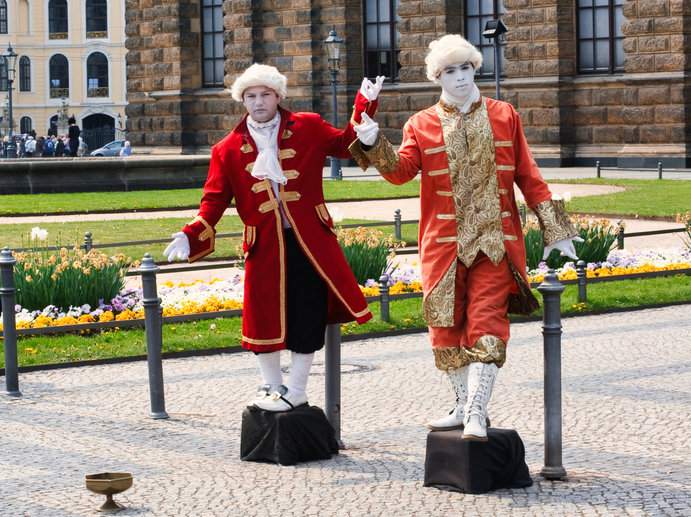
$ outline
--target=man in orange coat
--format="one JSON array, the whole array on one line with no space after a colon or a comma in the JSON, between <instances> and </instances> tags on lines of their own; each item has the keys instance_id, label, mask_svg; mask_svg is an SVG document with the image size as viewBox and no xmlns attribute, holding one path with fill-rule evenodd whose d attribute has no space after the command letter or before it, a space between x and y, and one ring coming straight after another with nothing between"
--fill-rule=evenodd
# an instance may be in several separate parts
<instances>
[{"instance_id":1,"label":"man in orange coat","mask_svg":"<svg viewBox=\"0 0 691 517\"><path fill-rule=\"evenodd\" d=\"M388 182L403 184L421 172L421 215L419 239L424 296L423 306L437 367L447 373L456 394L456 407L446 416L427 424L432 430L464 428L464 439L485 441L487 406L497 372L504 362L509 334L508 312L530 312L538 306L528 286L525 250L520 218L514 196L514 182L518 185L527 203L539 218L545 237L546 255L556 248L575 259L573 240L579 238L560 201L554 200L532 157L517 113L509 103L482 97L474 81L474 73L482 65L482 54L460 35L447 35L431 43L426 60L428 78L443 88L438 104L414 114L404 126L402 144L397 151L378 130L378 124L365 114L362 123L355 128L359 139L350 150L363 168L373 165Z\"/></svg>"},{"instance_id":2,"label":"man in orange coat","mask_svg":"<svg viewBox=\"0 0 691 517\"><path fill-rule=\"evenodd\" d=\"M229 134L213 147L209 170L198 215L177 234L165 252L169 259L198 260L214 250L215 227L233 198L244 225L245 274L242 331L242 347L257 353L263 383L253 403L264 410L285 411L307 402L306 387L314 352L323 347L326 324L351 321L363 323L372 318L369 309L336 238L333 223L325 205L322 187L322 173L326 156L349 157L348 147L356 138L351 121L344 130L335 129L315 113L291 113L278 105L287 95L287 79L274 67L255 63L236 79L232 87L232 97L246 106L247 114ZM383 77L374 84L365 79L356 98L352 120L359 121L362 113L374 114ZM284 386L280 366L280 351L284 348L292 351L290 379Z\"/></svg>"}]
</instances>

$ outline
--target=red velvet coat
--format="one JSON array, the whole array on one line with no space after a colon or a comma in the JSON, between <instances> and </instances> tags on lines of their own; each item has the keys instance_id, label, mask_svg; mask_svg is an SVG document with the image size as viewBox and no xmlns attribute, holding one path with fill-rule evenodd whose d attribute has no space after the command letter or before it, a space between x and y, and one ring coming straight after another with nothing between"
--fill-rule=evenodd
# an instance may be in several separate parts
<instances>
[{"instance_id":1,"label":"red velvet coat","mask_svg":"<svg viewBox=\"0 0 691 517\"><path fill-rule=\"evenodd\" d=\"M259 352L269 352L286 348L286 274L285 249L280 204L289 220L301 249L328 286L328 323L355 321L363 323L372 318L369 309L336 238L333 223L324 203L322 176L326 156L349 157L348 146L357 138L350 122L345 130L335 129L315 113L294 113L280 108L281 123L278 135L279 158L288 183L281 186L278 200L268 180L257 180L249 173L259 151L247 128L246 117L222 140L213 147L210 165L198 217L183 228L190 241L190 263L214 251L215 226L233 198L240 217L245 225L243 244L246 259L243 309L242 344L244 348ZM372 116L376 110L376 102L370 103L358 93L352 118L359 123L361 113L366 110Z\"/></svg>"}]
</instances>

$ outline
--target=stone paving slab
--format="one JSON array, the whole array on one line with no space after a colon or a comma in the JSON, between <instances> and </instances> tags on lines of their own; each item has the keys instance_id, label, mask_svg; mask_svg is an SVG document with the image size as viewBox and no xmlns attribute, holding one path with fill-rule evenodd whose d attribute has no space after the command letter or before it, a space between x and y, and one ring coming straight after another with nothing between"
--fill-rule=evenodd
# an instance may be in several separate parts
<instances>
[{"instance_id":1,"label":"stone paving slab","mask_svg":"<svg viewBox=\"0 0 691 517\"><path fill-rule=\"evenodd\" d=\"M503 490L483 495L467 495L422 487L426 430L422 423L449 408L453 397L441 374L435 370L425 333L343 344L342 408L343 436L347 449L335 459L288 467L239 461L240 416L258 380L254 357L246 353L172 360L163 363L169 420L149 420L145 362L27 373L19 378L24 397L17 400L0 396L0 515L40 517L93 516L102 498L84 489L84 474L106 471L133 472L133 489L115 498L129 508L118 515L194 516L373 515L467 516L602 515L691 515L691 305L653 310L565 319L563 352L564 464L569 476L568 482L548 482L538 476L543 462L542 355L539 323L514 324L507 365L499 373L490 412L495 426L517 429L526 444L527 461L536 484L527 489ZM312 403L323 407L323 376L316 366L309 387Z\"/></svg>"}]
</instances>

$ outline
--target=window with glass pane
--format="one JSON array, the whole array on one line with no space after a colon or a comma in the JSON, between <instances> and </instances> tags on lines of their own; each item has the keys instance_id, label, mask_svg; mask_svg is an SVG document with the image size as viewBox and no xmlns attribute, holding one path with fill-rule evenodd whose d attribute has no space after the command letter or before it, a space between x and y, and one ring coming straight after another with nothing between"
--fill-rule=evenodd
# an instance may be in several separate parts
<instances>
[{"instance_id":1,"label":"window with glass pane","mask_svg":"<svg viewBox=\"0 0 691 517\"><path fill-rule=\"evenodd\" d=\"M31 118L27 116L23 116L20 120L20 133L25 134L30 133L32 129L32 120Z\"/></svg>"},{"instance_id":2,"label":"window with glass pane","mask_svg":"<svg viewBox=\"0 0 691 517\"><path fill-rule=\"evenodd\" d=\"M203 85L206 87L216 87L223 86L224 82L224 64L223 17L222 0L202 0L202 65Z\"/></svg>"},{"instance_id":3,"label":"window with glass pane","mask_svg":"<svg viewBox=\"0 0 691 517\"><path fill-rule=\"evenodd\" d=\"M578 0L578 69L580 73L611 73L623 71L624 63L623 40L622 26L623 22L623 0Z\"/></svg>"},{"instance_id":4,"label":"window with glass pane","mask_svg":"<svg viewBox=\"0 0 691 517\"><path fill-rule=\"evenodd\" d=\"M8 11L7 4L6 0L0 0L0 34L8 34Z\"/></svg>"},{"instance_id":5,"label":"window with glass pane","mask_svg":"<svg viewBox=\"0 0 691 517\"><path fill-rule=\"evenodd\" d=\"M69 67L67 59L64 55L56 54L50 58L49 65L50 97L54 98L69 97Z\"/></svg>"},{"instance_id":6,"label":"window with glass pane","mask_svg":"<svg viewBox=\"0 0 691 517\"><path fill-rule=\"evenodd\" d=\"M0 91L8 91L8 82L9 78L8 73L8 63L6 58L0 55Z\"/></svg>"},{"instance_id":7,"label":"window with glass pane","mask_svg":"<svg viewBox=\"0 0 691 517\"><path fill-rule=\"evenodd\" d=\"M106 56L99 52L93 52L87 59L87 97L107 97L109 93L108 86L108 62Z\"/></svg>"},{"instance_id":8,"label":"window with glass pane","mask_svg":"<svg viewBox=\"0 0 691 517\"><path fill-rule=\"evenodd\" d=\"M397 81L400 67L399 59L400 47L400 34L397 27L400 20L398 13L399 0L364 0L364 57L365 75L372 79L379 75L385 75L388 81Z\"/></svg>"},{"instance_id":9,"label":"window with glass pane","mask_svg":"<svg viewBox=\"0 0 691 517\"><path fill-rule=\"evenodd\" d=\"M19 75L20 91L31 91L31 66L30 59L26 56L22 56L19 61Z\"/></svg>"},{"instance_id":10,"label":"window with glass pane","mask_svg":"<svg viewBox=\"0 0 691 517\"><path fill-rule=\"evenodd\" d=\"M66 0L49 0L49 39L67 39L68 35L68 13Z\"/></svg>"},{"instance_id":11,"label":"window with glass pane","mask_svg":"<svg viewBox=\"0 0 691 517\"><path fill-rule=\"evenodd\" d=\"M466 8L465 13L466 39L476 47L483 54L483 64L478 73L479 77L493 77L495 73L495 58L493 40L485 38L482 35L486 22L500 17L505 11L502 0L466 0ZM504 67L504 62L505 36L500 36L499 42L500 48L499 48L502 71Z\"/></svg>"},{"instance_id":12,"label":"window with glass pane","mask_svg":"<svg viewBox=\"0 0 691 517\"><path fill-rule=\"evenodd\" d=\"M108 33L107 24L107 0L87 0L86 5L86 38L106 38Z\"/></svg>"}]
</instances>

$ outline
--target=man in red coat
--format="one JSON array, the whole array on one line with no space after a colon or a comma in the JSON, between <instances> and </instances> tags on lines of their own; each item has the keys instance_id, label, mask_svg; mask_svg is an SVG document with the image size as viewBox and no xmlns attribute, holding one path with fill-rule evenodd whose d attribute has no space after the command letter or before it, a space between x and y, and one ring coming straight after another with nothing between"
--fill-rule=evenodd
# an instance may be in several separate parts
<instances>
[{"instance_id":1,"label":"man in red coat","mask_svg":"<svg viewBox=\"0 0 691 517\"><path fill-rule=\"evenodd\" d=\"M481 96L474 82L475 71L482 65L482 54L460 35L447 35L430 43L426 61L428 78L442 87L439 103L413 115L404 126L401 146L397 151L378 130L378 125L367 114L356 128L359 140L350 148L361 166L374 165L387 182L402 184L421 174L421 217L419 235L423 289L423 309L429 328L436 366L447 374L456 394L456 405L449 414L428 424L432 430L464 428L463 439L486 441L486 413L497 371L504 364L509 336L508 312L529 312L538 307L527 282L525 249L520 219L514 195L514 182L518 185L527 203L537 216L544 232L546 255L554 248L576 259L573 240L580 240L564 209L563 202L553 198L532 157L517 113L510 104Z\"/></svg>"},{"instance_id":2,"label":"man in red coat","mask_svg":"<svg viewBox=\"0 0 691 517\"><path fill-rule=\"evenodd\" d=\"M197 217L176 234L165 252L169 259L196 261L214 251L215 227L233 198L244 225L245 274L242 331L242 347L256 353L263 382L253 403L264 410L286 411L307 403L306 386L315 350L323 348L326 324L353 321L364 323L372 316L336 238L333 222L325 205L322 187L322 174L326 156L349 157L348 147L356 138L351 121L359 122L362 113L374 114L383 77L373 83L365 79L355 101L353 116L344 130L334 128L315 113L293 113L278 105L287 95L287 79L274 67L255 63L236 79L232 87L232 97L246 106L247 114L228 135L213 147L208 175ZM292 351L290 379L284 385L280 367L280 352L283 348Z\"/></svg>"}]
</instances>

